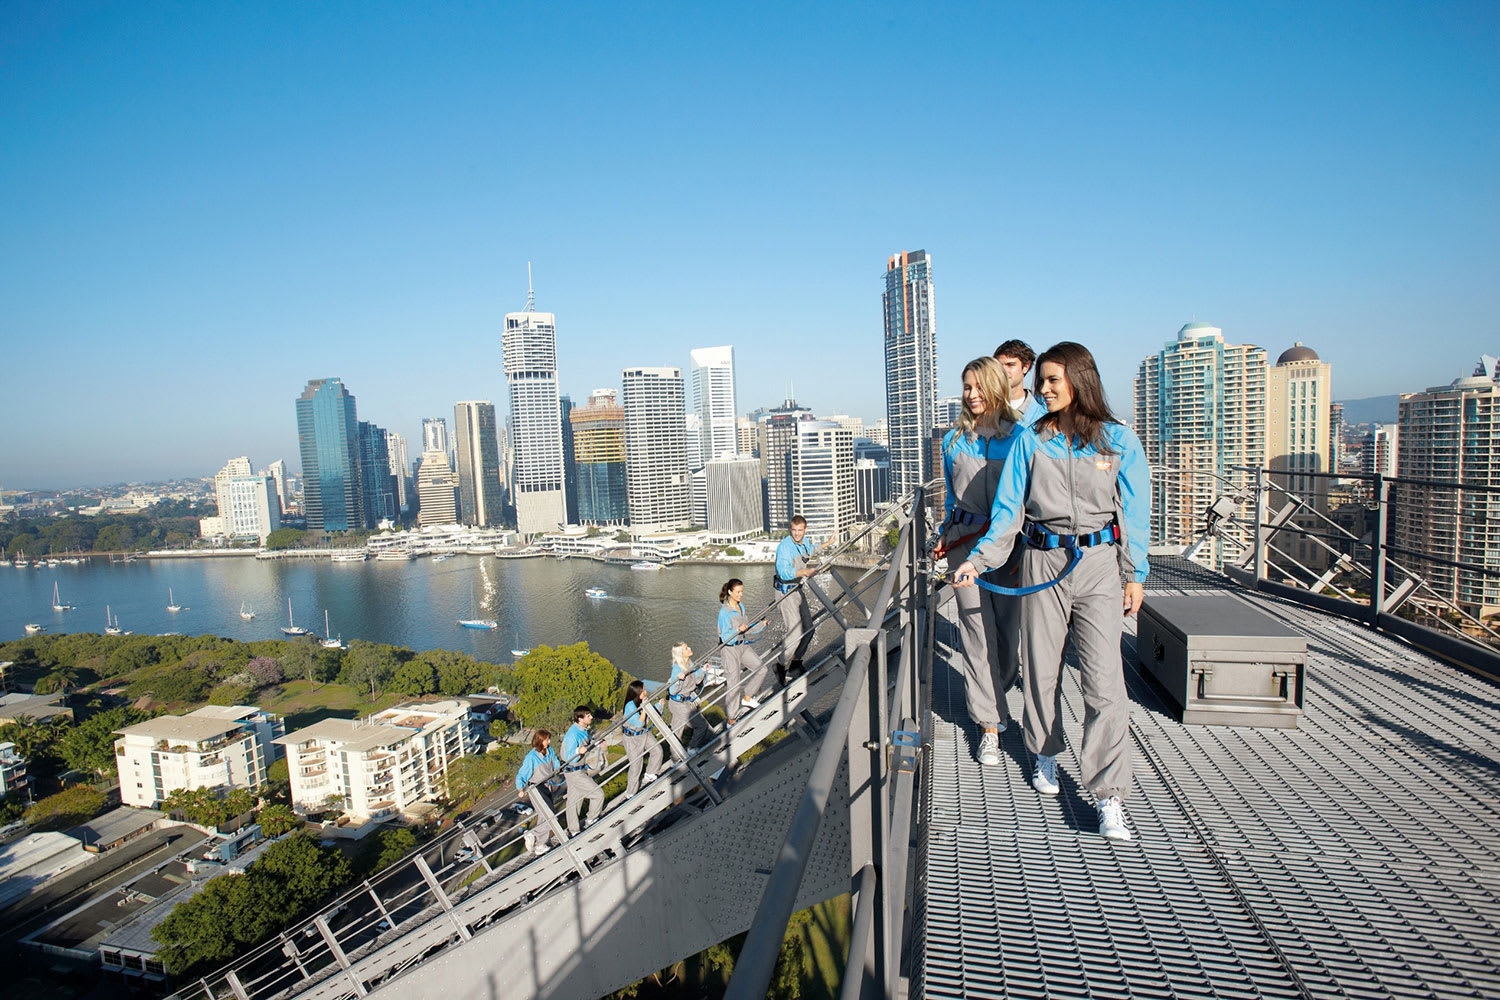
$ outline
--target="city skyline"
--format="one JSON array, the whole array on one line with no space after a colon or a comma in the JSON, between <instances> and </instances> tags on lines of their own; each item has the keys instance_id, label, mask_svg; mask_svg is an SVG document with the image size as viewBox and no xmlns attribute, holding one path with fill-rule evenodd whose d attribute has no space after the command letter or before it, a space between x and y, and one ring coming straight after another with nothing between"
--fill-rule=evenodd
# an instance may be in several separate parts
<instances>
[{"instance_id":1,"label":"city skyline","mask_svg":"<svg viewBox=\"0 0 1500 1000\"><path fill-rule=\"evenodd\" d=\"M6 336L11 419L0 441L0 486L38 488L211 474L227 453L295 457L283 403L307 378L337 376L358 390L361 409L414 443L421 416L505 392L495 364L502 316L520 306L528 259L549 307L565 317L559 389L579 400L629 366L679 366L703 343L734 343L741 412L795 395L818 411L876 419L884 410L878 305L881 261L896 248L925 248L941 260L940 397L956 394L961 364L1013 335L1040 347L1073 338L1096 350L1113 407L1126 414L1136 361L1187 321L1205 319L1274 355L1301 340L1338 368L1340 399L1392 394L1448 382L1476 355L1495 352L1500 67L1494 59L1500 16L1493 4L1231 9L944 10L915 23L886 6L861 19L798 8L795 33L764 12L473 11L183 10L159 18L137 8L16 4L0 29L1 169L0 320ZM519 76L491 57L519 32L555 74ZM920 148L903 150L903 178L883 151L896 117L925 122ZM891 91L889 66L922 66L919 83ZM517 132L545 137L516 156ZM1082 70L1059 73L1057 51ZM1411 350L1439 337L1444 351Z\"/></svg>"}]
</instances>

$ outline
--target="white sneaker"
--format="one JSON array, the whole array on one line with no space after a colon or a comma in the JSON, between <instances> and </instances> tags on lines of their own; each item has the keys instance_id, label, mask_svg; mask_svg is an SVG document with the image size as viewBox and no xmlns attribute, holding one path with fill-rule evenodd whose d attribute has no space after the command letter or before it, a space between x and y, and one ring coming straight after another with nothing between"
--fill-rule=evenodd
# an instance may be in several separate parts
<instances>
[{"instance_id":1,"label":"white sneaker","mask_svg":"<svg viewBox=\"0 0 1500 1000\"><path fill-rule=\"evenodd\" d=\"M1099 833L1107 839L1119 841L1129 841L1134 838L1126 824L1122 800L1117 796L1103 799L1099 799L1096 806L1099 819Z\"/></svg>"},{"instance_id":2,"label":"white sneaker","mask_svg":"<svg viewBox=\"0 0 1500 1000\"><path fill-rule=\"evenodd\" d=\"M648 772L643 774L641 781L642 784L647 784L655 780L659 776L655 773Z\"/></svg>"},{"instance_id":3,"label":"white sneaker","mask_svg":"<svg viewBox=\"0 0 1500 1000\"><path fill-rule=\"evenodd\" d=\"M982 735L977 755L978 762L983 765L993 767L998 766L1001 761L999 750L998 733L985 731Z\"/></svg>"},{"instance_id":4,"label":"white sneaker","mask_svg":"<svg viewBox=\"0 0 1500 1000\"><path fill-rule=\"evenodd\" d=\"M536 845L536 835L534 830L529 829L524 831L523 836L523 842L525 851L534 852Z\"/></svg>"},{"instance_id":5,"label":"white sneaker","mask_svg":"<svg viewBox=\"0 0 1500 1000\"><path fill-rule=\"evenodd\" d=\"M753 697L745 696L741 698L741 707L748 709L755 709L760 707L760 702Z\"/></svg>"},{"instance_id":6,"label":"white sneaker","mask_svg":"<svg viewBox=\"0 0 1500 1000\"><path fill-rule=\"evenodd\" d=\"M546 853L550 850L552 845L549 843L543 843L535 846L531 852L536 856L540 856Z\"/></svg>"},{"instance_id":7,"label":"white sneaker","mask_svg":"<svg viewBox=\"0 0 1500 1000\"><path fill-rule=\"evenodd\" d=\"M1059 795L1060 787L1057 780L1057 766L1055 756L1043 755L1038 755L1032 781L1033 786L1039 793L1050 796Z\"/></svg>"}]
</instances>

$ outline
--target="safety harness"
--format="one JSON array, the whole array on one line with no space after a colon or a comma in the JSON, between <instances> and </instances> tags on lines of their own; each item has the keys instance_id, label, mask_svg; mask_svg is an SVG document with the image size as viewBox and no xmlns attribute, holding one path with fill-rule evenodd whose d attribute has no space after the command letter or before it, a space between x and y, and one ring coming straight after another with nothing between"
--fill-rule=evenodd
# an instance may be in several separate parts
<instances>
[{"instance_id":1,"label":"safety harness","mask_svg":"<svg viewBox=\"0 0 1500 1000\"><path fill-rule=\"evenodd\" d=\"M1118 544L1121 539L1121 531L1117 522L1113 522L1100 530L1085 534L1057 534L1046 530L1035 523L1029 521L1024 524L1021 535L1026 545L1041 550L1053 550L1064 547L1069 553L1069 561L1061 573L1054 579L1038 584L1022 587L1008 587L987 582L979 575L974 582L982 589L1005 596L1024 596L1036 593L1055 586L1068 576L1082 561L1084 548L1107 544Z\"/></svg>"}]
</instances>

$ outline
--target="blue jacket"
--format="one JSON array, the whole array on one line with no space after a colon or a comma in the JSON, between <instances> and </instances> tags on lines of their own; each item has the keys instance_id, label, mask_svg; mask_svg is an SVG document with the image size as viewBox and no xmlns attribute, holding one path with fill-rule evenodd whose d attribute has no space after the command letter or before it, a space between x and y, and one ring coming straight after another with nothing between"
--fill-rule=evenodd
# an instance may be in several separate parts
<instances>
[{"instance_id":1,"label":"blue jacket","mask_svg":"<svg viewBox=\"0 0 1500 1000\"><path fill-rule=\"evenodd\" d=\"M523 759L515 779L515 786L518 791L523 791L530 783L538 765L544 762L550 762L555 772L561 772L561 764L556 754L549 746L545 754L533 748Z\"/></svg>"},{"instance_id":2,"label":"blue jacket","mask_svg":"<svg viewBox=\"0 0 1500 1000\"><path fill-rule=\"evenodd\" d=\"M1047 413L1046 403L1034 392L1028 391L1028 400L1020 421L1019 426L1028 428L1033 426L1039 418Z\"/></svg>"},{"instance_id":3,"label":"blue jacket","mask_svg":"<svg viewBox=\"0 0 1500 1000\"><path fill-rule=\"evenodd\" d=\"M1144 583L1149 573L1148 560L1151 490L1149 466L1136 434L1123 424L1111 423L1104 427L1106 452L1090 444L1075 448L1070 439L1049 429L1040 434L1032 428L1021 429L1014 437L1010 454L999 477L987 531L975 545L969 559L981 573L1003 566L1025 521L1031 521L1055 534L1082 534L1097 531L1118 520L1123 537L1117 555L1124 578Z\"/></svg>"},{"instance_id":4,"label":"blue jacket","mask_svg":"<svg viewBox=\"0 0 1500 1000\"><path fill-rule=\"evenodd\" d=\"M721 606L717 622L718 633L722 642L733 645L753 643L756 630L749 630L742 634L738 630L748 624L748 616L744 615L743 604L738 612L732 610L726 604Z\"/></svg>"},{"instance_id":5,"label":"blue jacket","mask_svg":"<svg viewBox=\"0 0 1500 1000\"><path fill-rule=\"evenodd\" d=\"M971 513L988 515L993 499L994 484L1017 435L1018 425L1003 420L994 434L966 434L958 428L949 431L942 441L942 456L945 484L945 525L953 524L954 509L960 507ZM975 531L973 527L957 526L960 534Z\"/></svg>"},{"instance_id":6,"label":"blue jacket","mask_svg":"<svg viewBox=\"0 0 1500 1000\"><path fill-rule=\"evenodd\" d=\"M623 724L634 730L640 730L646 727L646 720L638 703L633 701L626 701L625 706Z\"/></svg>"},{"instance_id":7,"label":"blue jacket","mask_svg":"<svg viewBox=\"0 0 1500 1000\"><path fill-rule=\"evenodd\" d=\"M820 543L810 535L804 534L802 542L797 544L789 535L781 540L776 548L775 567L777 575L782 580L792 581L796 579L797 567L796 563L799 556L806 558L811 556Z\"/></svg>"},{"instance_id":8,"label":"blue jacket","mask_svg":"<svg viewBox=\"0 0 1500 1000\"><path fill-rule=\"evenodd\" d=\"M683 666L674 659L671 665L668 688L671 695L695 695L704 678L705 670L703 666L693 667L689 664L689 669L684 670Z\"/></svg>"},{"instance_id":9,"label":"blue jacket","mask_svg":"<svg viewBox=\"0 0 1500 1000\"><path fill-rule=\"evenodd\" d=\"M579 758L581 747L588 742L589 736L588 730L575 722L564 734L563 743L563 760L569 765L575 765L583 762Z\"/></svg>"}]
</instances>

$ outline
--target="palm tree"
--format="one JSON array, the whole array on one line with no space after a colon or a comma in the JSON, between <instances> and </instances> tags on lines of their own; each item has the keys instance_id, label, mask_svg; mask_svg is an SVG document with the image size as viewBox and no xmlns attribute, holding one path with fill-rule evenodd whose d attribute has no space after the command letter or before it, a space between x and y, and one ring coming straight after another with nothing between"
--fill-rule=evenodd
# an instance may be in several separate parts
<instances>
[{"instance_id":1,"label":"palm tree","mask_svg":"<svg viewBox=\"0 0 1500 1000\"><path fill-rule=\"evenodd\" d=\"M75 686L78 678L78 673L75 667L68 666L60 666L38 680L34 686L34 693L41 694L66 692Z\"/></svg>"}]
</instances>

